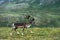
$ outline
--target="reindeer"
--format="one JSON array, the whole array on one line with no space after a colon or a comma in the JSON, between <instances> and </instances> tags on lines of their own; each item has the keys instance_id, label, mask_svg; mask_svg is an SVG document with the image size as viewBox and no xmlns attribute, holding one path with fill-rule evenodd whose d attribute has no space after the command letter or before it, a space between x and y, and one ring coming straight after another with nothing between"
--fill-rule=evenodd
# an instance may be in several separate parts
<instances>
[{"instance_id":1,"label":"reindeer","mask_svg":"<svg viewBox=\"0 0 60 40\"><path fill-rule=\"evenodd\" d=\"M24 35L24 30L25 28L31 32L32 33L34 33L30 30L29 29L30 25L31 26L35 19L33 18L28 22L30 23L21 22L23 23L14 23L13 22L12 27L13 25L10 35L12 35L12 31L14 31L18 33L16 34L20 34L16 29L20 28L24 28L22 30L22 35ZM32 16L29 15L24 18L28 19Z\"/></svg>"}]
</instances>

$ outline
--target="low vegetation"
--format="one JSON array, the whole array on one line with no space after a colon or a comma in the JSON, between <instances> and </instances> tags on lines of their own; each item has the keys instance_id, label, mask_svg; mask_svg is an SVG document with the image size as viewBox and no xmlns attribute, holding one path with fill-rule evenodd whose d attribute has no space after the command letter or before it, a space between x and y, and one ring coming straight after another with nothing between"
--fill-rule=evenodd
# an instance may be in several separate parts
<instances>
[{"instance_id":1,"label":"low vegetation","mask_svg":"<svg viewBox=\"0 0 60 40\"><path fill-rule=\"evenodd\" d=\"M9 27L0 27L0 40L60 40L60 28L48 28L50 27L46 28L30 28L30 31L31 29L34 33L31 34L30 32L25 29L25 31L23 32L25 32L23 36L21 34L21 28L19 29L17 29L20 33L18 36L15 31L15 34L14 32L12 36L10 35L9 34L11 30L11 28Z\"/></svg>"}]
</instances>

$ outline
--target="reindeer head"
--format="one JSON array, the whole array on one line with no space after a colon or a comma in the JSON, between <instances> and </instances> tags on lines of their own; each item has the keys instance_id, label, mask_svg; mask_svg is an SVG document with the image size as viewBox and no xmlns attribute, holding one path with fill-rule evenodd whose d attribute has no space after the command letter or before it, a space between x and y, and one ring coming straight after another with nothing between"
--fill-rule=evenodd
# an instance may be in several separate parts
<instances>
[{"instance_id":1,"label":"reindeer head","mask_svg":"<svg viewBox=\"0 0 60 40\"><path fill-rule=\"evenodd\" d=\"M32 16L28 15L24 18L28 19Z\"/></svg>"},{"instance_id":2,"label":"reindeer head","mask_svg":"<svg viewBox=\"0 0 60 40\"><path fill-rule=\"evenodd\" d=\"M30 24L34 24L35 22L34 23L35 18L34 17L30 15L26 15L26 17L24 18L28 19Z\"/></svg>"},{"instance_id":3,"label":"reindeer head","mask_svg":"<svg viewBox=\"0 0 60 40\"><path fill-rule=\"evenodd\" d=\"M30 23L32 24L36 23L33 21L36 19L32 18L31 17Z\"/></svg>"}]
</instances>

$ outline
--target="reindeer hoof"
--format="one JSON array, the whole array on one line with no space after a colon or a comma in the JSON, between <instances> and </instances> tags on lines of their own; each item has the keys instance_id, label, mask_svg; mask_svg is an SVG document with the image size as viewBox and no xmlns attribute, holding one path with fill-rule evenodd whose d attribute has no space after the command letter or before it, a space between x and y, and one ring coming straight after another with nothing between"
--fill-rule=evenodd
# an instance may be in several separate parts
<instances>
[{"instance_id":1,"label":"reindeer hoof","mask_svg":"<svg viewBox=\"0 0 60 40\"><path fill-rule=\"evenodd\" d=\"M22 32L22 37L24 35Z\"/></svg>"},{"instance_id":2,"label":"reindeer hoof","mask_svg":"<svg viewBox=\"0 0 60 40\"><path fill-rule=\"evenodd\" d=\"M18 35L21 33L17 32Z\"/></svg>"},{"instance_id":3,"label":"reindeer hoof","mask_svg":"<svg viewBox=\"0 0 60 40\"><path fill-rule=\"evenodd\" d=\"M33 33L35 32L30 32Z\"/></svg>"},{"instance_id":4,"label":"reindeer hoof","mask_svg":"<svg viewBox=\"0 0 60 40\"><path fill-rule=\"evenodd\" d=\"M12 33L9 34L12 36Z\"/></svg>"},{"instance_id":5,"label":"reindeer hoof","mask_svg":"<svg viewBox=\"0 0 60 40\"><path fill-rule=\"evenodd\" d=\"M18 33L17 35L19 35Z\"/></svg>"}]
</instances>

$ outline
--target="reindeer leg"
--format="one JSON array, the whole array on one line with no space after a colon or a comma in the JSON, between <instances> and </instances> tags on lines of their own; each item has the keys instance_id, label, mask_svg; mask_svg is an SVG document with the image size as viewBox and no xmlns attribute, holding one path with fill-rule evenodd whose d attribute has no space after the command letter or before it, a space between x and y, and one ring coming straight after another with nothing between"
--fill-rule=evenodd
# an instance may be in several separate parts
<instances>
[{"instance_id":1,"label":"reindeer leg","mask_svg":"<svg viewBox=\"0 0 60 40\"><path fill-rule=\"evenodd\" d=\"M13 27L12 29L10 34L12 37Z\"/></svg>"},{"instance_id":2,"label":"reindeer leg","mask_svg":"<svg viewBox=\"0 0 60 40\"><path fill-rule=\"evenodd\" d=\"M16 28L12 28L10 35L12 35L16 30Z\"/></svg>"},{"instance_id":3,"label":"reindeer leg","mask_svg":"<svg viewBox=\"0 0 60 40\"><path fill-rule=\"evenodd\" d=\"M28 27L27 30L31 33L33 33Z\"/></svg>"},{"instance_id":4,"label":"reindeer leg","mask_svg":"<svg viewBox=\"0 0 60 40\"><path fill-rule=\"evenodd\" d=\"M27 25L26 29L31 33L34 33L28 28L32 25Z\"/></svg>"},{"instance_id":5,"label":"reindeer leg","mask_svg":"<svg viewBox=\"0 0 60 40\"><path fill-rule=\"evenodd\" d=\"M12 28L10 35L11 35L15 32L17 32L17 34L21 34L16 30L18 28L16 27L14 28Z\"/></svg>"},{"instance_id":6,"label":"reindeer leg","mask_svg":"<svg viewBox=\"0 0 60 40\"><path fill-rule=\"evenodd\" d=\"M24 35L24 26L22 30L22 35Z\"/></svg>"},{"instance_id":7,"label":"reindeer leg","mask_svg":"<svg viewBox=\"0 0 60 40\"><path fill-rule=\"evenodd\" d=\"M12 27L12 29L10 35L12 35L12 33L15 29L16 27L13 22Z\"/></svg>"},{"instance_id":8,"label":"reindeer leg","mask_svg":"<svg viewBox=\"0 0 60 40\"><path fill-rule=\"evenodd\" d=\"M20 33L16 30L17 28L17 27L13 30L19 35Z\"/></svg>"}]
</instances>

